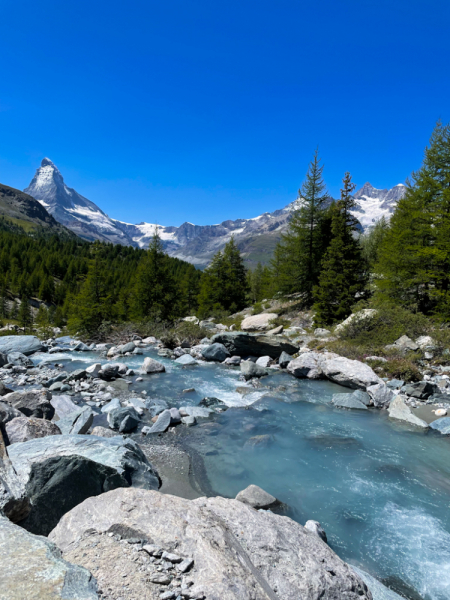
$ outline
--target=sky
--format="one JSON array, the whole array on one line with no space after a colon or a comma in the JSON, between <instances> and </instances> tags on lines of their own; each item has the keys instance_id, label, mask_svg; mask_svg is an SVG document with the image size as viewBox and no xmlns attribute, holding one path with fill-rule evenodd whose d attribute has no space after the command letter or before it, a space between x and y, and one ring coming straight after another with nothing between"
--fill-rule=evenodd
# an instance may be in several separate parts
<instances>
[{"instance_id":1,"label":"sky","mask_svg":"<svg viewBox=\"0 0 450 600\"><path fill-rule=\"evenodd\" d=\"M247 218L283 207L295 199L315 149L318 145L329 192L337 198L343 174L349 170L359 188L368 180L377 188L388 188L404 181L421 163L423 152L436 121L450 122L450 47L449 40L450 4L449 0L317 0L313 2L277 0L230 0L223 2L200 0L59 1L2 0L1 4L0 69L0 182L23 190L46 155L58 166L68 184L116 219L137 223L143 221L176 226L185 221L206 225L229 219Z\"/></svg>"}]
</instances>

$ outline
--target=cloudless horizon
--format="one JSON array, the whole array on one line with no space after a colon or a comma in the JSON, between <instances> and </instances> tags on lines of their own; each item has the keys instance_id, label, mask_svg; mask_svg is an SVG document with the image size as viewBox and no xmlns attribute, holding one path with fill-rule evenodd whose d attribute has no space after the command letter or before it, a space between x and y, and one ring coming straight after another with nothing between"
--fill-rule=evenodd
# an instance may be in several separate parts
<instances>
[{"instance_id":1,"label":"cloudless horizon","mask_svg":"<svg viewBox=\"0 0 450 600\"><path fill-rule=\"evenodd\" d=\"M27 0L2 4L0 124L0 182L23 190L29 184L43 157L52 159L68 184L114 218L133 223L144 221L176 226L185 221L209 225L228 219L247 218L283 207L295 199L317 145L325 167L323 174L331 196L338 197L343 173L348 170L359 188L367 181L378 188L389 188L404 181L421 163L424 150L436 121L450 122L450 52L448 42L449 0L397 0L325 0L318 2L231 0L226 3L139 0L126 4L113 0L38 3Z\"/></svg>"}]
</instances>

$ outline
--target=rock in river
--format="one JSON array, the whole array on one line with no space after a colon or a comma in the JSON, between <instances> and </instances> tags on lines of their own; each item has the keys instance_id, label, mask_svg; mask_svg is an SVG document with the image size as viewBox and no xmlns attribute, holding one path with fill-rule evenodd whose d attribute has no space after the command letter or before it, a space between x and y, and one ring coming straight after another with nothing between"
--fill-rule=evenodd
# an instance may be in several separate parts
<instances>
[{"instance_id":1,"label":"rock in river","mask_svg":"<svg viewBox=\"0 0 450 600\"><path fill-rule=\"evenodd\" d=\"M242 357L253 356L269 356L276 359L280 356L283 351L289 354L295 354L298 350L298 345L294 345L286 337L264 334L254 334L242 332L222 332L212 336L212 343L222 343L228 350L232 356L237 355Z\"/></svg>"},{"instance_id":2,"label":"rock in river","mask_svg":"<svg viewBox=\"0 0 450 600\"><path fill-rule=\"evenodd\" d=\"M361 389L365 390L370 386L383 382L369 366L359 361L341 357L337 357L321 361L321 368L323 373L327 379L343 386L355 389Z\"/></svg>"},{"instance_id":3,"label":"rock in river","mask_svg":"<svg viewBox=\"0 0 450 600\"><path fill-rule=\"evenodd\" d=\"M150 357L146 357L143 364L142 368L142 372L148 374L165 372L165 368L163 364Z\"/></svg>"},{"instance_id":4,"label":"rock in river","mask_svg":"<svg viewBox=\"0 0 450 600\"><path fill-rule=\"evenodd\" d=\"M248 380L255 377L259 378L265 376L267 373L265 369L259 365L250 361L241 361L240 366L241 372L246 380Z\"/></svg>"},{"instance_id":5,"label":"rock in river","mask_svg":"<svg viewBox=\"0 0 450 600\"><path fill-rule=\"evenodd\" d=\"M13 352L19 352L27 356L37 352L43 351L44 347L39 339L35 336L2 336L0 339L0 352L2 353L9 354Z\"/></svg>"},{"instance_id":6,"label":"rock in river","mask_svg":"<svg viewBox=\"0 0 450 600\"><path fill-rule=\"evenodd\" d=\"M76 556L80 565L90 557L77 550L83 545L83 534L90 532L98 534L117 531L133 532L133 537L151 540L151 544L193 560L194 566L188 576L193 583L189 590L189 598L205 597L209 600L296 600L302 599L342 600L372 600L364 582L324 543L291 519L265 511L261 512L239 501L217 497L189 500L152 491L133 489L118 489L96 497L89 498L65 515L48 538L58 545L67 561ZM131 597L138 597L133 588L135 578L128 578L127 594ZM111 592L112 597L122 596L123 580Z\"/></svg>"},{"instance_id":7,"label":"rock in river","mask_svg":"<svg viewBox=\"0 0 450 600\"><path fill-rule=\"evenodd\" d=\"M258 486L252 484L237 494L236 499L237 500L251 506L256 509L268 509L281 504L279 500Z\"/></svg>"},{"instance_id":8,"label":"rock in river","mask_svg":"<svg viewBox=\"0 0 450 600\"><path fill-rule=\"evenodd\" d=\"M210 361L223 362L225 359L230 357L230 354L226 347L221 343L213 343L202 350L201 354L205 360Z\"/></svg>"},{"instance_id":9,"label":"rock in river","mask_svg":"<svg viewBox=\"0 0 450 600\"><path fill-rule=\"evenodd\" d=\"M428 425L425 421L414 415L410 407L405 403L406 397L400 394L398 394L391 403L388 410L389 417L403 421L404 421L422 428L428 428Z\"/></svg>"}]
</instances>

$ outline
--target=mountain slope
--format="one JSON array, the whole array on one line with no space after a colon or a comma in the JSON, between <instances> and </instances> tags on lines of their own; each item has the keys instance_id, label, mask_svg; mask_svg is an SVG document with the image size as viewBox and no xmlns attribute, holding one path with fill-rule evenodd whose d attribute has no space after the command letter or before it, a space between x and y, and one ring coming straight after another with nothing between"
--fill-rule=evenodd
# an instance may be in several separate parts
<instances>
[{"instance_id":1,"label":"mountain slope","mask_svg":"<svg viewBox=\"0 0 450 600\"><path fill-rule=\"evenodd\" d=\"M200 267L206 266L217 251L223 248L233 235L249 266L255 266L258 261L264 264L269 262L276 244L287 227L292 212L300 207L301 200L297 199L283 208L248 219L227 220L215 225L201 226L186 222L179 226L164 226L143 222L136 225L112 219L92 202L65 185L62 175L52 161L44 158L30 185L25 191L41 202L56 219L81 237L91 240L95 239L143 248L147 248L156 227L169 255L188 261ZM355 195L358 207L354 212L364 230L384 215L388 219L393 211L397 202L403 195L406 188L401 183L390 190L378 190L367 182Z\"/></svg>"},{"instance_id":2,"label":"mountain slope","mask_svg":"<svg viewBox=\"0 0 450 600\"><path fill-rule=\"evenodd\" d=\"M17 189L1 184L0 185L0 216L5 218L7 222L20 226L26 231L39 231L58 234L67 237L73 237L73 233L57 222L39 202L29 195Z\"/></svg>"},{"instance_id":3,"label":"mountain slope","mask_svg":"<svg viewBox=\"0 0 450 600\"><path fill-rule=\"evenodd\" d=\"M24 191L40 202L57 221L70 229L79 236L88 240L100 240L117 244L130 245L134 244L121 229L116 226L115 222L92 202L79 194L74 189L67 187L58 169L50 159L44 157L30 184Z\"/></svg>"}]
</instances>

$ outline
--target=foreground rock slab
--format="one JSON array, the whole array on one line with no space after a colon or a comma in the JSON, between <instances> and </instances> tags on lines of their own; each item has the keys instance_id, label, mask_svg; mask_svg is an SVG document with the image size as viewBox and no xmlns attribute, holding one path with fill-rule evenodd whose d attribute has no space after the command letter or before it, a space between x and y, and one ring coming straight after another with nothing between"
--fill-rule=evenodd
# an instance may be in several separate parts
<instances>
[{"instance_id":1,"label":"foreground rock slab","mask_svg":"<svg viewBox=\"0 0 450 600\"><path fill-rule=\"evenodd\" d=\"M187 598L206 598L210 600L297 600L373 600L363 581L320 539L289 518L258 511L239 501L222 498L202 498L192 501L156 492L129 488L115 490L97 497L89 498L65 515L48 538L59 546L67 560L76 558L80 565L90 559L88 551L78 552L84 536L109 533L146 540L147 544L161 548L180 557L190 557L194 562L189 574L192 585ZM142 585L137 577L127 577L129 597L142 597L133 586ZM110 581L111 596L116 597L123 588L123 578L115 589ZM122 573L126 574L125 565L121 564ZM130 572L135 562L129 561Z\"/></svg>"},{"instance_id":2,"label":"foreground rock slab","mask_svg":"<svg viewBox=\"0 0 450 600\"><path fill-rule=\"evenodd\" d=\"M44 348L40 340L35 336L2 336L0 339L0 353L9 354L15 352L19 352L27 356L33 354L33 353L42 351Z\"/></svg>"},{"instance_id":3,"label":"foreground rock slab","mask_svg":"<svg viewBox=\"0 0 450 600\"><path fill-rule=\"evenodd\" d=\"M278 316L278 314L272 313L263 313L257 315L246 317L242 322L240 327L242 331L264 331L270 328L271 324Z\"/></svg>"},{"instance_id":4,"label":"foreground rock slab","mask_svg":"<svg viewBox=\"0 0 450 600\"><path fill-rule=\"evenodd\" d=\"M428 425L425 421L414 415L410 407L406 403L406 396L399 394L394 399L391 403L388 410L389 417L395 419L407 422L418 427L424 428L428 428Z\"/></svg>"},{"instance_id":5,"label":"foreground rock slab","mask_svg":"<svg viewBox=\"0 0 450 600\"><path fill-rule=\"evenodd\" d=\"M111 439L87 435L57 435L15 444L8 448L9 458L26 497L30 500L31 505L29 515L19 524L33 533L47 535L65 513L88 497L119 487L137 486L147 489L159 489L159 478L157 472L148 461L140 448L134 441L117 436Z\"/></svg>"},{"instance_id":6,"label":"foreground rock slab","mask_svg":"<svg viewBox=\"0 0 450 600\"><path fill-rule=\"evenodd\" d=\"M57 425L47 420L43 419L28 418L23 416L20 416L10 421L5 428L9 444L22 443L33 439L46 437L47 436L60 435L61 431Z\"/></svg>"},{"instance_id":7,"label":"foreground rock slab","mask_svg":"<svg viewBox=\"0 0 450 600\"><path fill-rule=\"evenodd\" d=\"M68 563L61 558L61 553L55 545L42 537L31 534L3 517L0 517L0 562L2 566L0 578L0 598L11 600L98 600L96 582L91 573L82 567Z\"/></svg>"}]
</instances>

